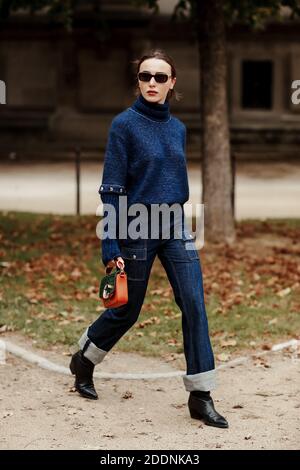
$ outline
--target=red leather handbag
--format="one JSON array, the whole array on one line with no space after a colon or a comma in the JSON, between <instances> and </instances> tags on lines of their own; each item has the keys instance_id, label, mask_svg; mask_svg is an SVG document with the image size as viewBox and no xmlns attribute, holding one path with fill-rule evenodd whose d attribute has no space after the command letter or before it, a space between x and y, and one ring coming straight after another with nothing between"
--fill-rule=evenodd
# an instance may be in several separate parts
<instances>
[{"instance_id":1,"label":"red leather handbag","mask_svg":"<svg viewBox=\"0 0 300 470\"><path fill-rule=\"evenodd\" d=\"M115 308L124 305L128 302L128 296L127 275L124 269L117 268L112 273L113 267L106 267L106 275L102 279L100 285L99 292L99 296L102 300L105 307L110 308Z\"/></svg>"}]
</instances>

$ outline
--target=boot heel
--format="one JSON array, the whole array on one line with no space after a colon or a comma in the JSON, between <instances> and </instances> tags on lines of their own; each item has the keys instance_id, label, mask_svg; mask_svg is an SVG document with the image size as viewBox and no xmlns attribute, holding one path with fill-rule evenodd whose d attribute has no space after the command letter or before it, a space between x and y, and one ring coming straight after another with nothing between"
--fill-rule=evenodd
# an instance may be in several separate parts
<instances>
[{"instance_id":1,"label":"boot heel","mask_svg":"<svg viewBox=\"0 0 300 470\"><path fill-rule=\"evenodd\" d=\"M72 359L69 366L70 370L73 375L75 375L75 369L73 361L73 357Z\"/></svg>"},{"instance_id":2,"label":"boot heel","mask_svg":"<svg viewBox=\"0 0 300 470\"><path fill-rule=\"evenodd\" d=\"M201 420L202 418L200 414L195 410L191 409L189 409L191 418L195 419L199 419Z\"/></svg>"}]
</instances>

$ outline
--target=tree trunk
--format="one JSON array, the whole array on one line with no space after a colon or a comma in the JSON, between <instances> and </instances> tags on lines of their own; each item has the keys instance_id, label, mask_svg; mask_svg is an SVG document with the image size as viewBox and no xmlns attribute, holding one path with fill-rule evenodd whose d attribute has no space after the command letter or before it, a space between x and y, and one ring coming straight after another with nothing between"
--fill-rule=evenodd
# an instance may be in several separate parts
<instances>
[{"instance_id":1,"label":"tree trunk","mask_svg":"<svg viewBox=\"0 0 300 470\"><path fill-rule=\"evenodd\" d=\"M197 23L201 72L201 80L202 150L202 179L203 187L202 200L204 204L205 224L205 240L214 241L233 243L235 236L234 221L232 207L232 180L227 98L227 66L225 25L222 0L202 0L197 3Z\"/></svg>"}]
</instances>

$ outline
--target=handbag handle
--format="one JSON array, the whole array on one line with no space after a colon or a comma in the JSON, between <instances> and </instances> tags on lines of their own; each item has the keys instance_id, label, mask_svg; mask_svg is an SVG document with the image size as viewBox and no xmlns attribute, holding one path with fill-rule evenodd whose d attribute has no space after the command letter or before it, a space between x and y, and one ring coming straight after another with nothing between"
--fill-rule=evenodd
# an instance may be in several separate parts
<instances>
[{"instance_id":1,"label":"handbag handle","mask_svg":"<svg viewBox=\"0 0 300 470\"><path fill-rule=\"evenodd\" d=\"M118 265L119 261L117 261L115 266L106 267L105 270L106 275L110 274L114 268L115 268L121 272L124 272L124 268L120 268Z\"/></svg>"}]
</instances>

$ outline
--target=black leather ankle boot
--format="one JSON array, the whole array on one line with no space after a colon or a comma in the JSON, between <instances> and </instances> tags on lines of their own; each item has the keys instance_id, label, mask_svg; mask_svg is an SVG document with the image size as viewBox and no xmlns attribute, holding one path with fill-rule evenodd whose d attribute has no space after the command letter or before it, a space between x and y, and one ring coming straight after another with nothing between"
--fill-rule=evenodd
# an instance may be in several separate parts
<instances>
[{"instance_id":1,"label":"black leather ankle boot","mask_svg":"<svg viewBox=\"0 0 300 470\"><path fill-rule=\"evenodd\" d=\"M189 409L191 417L195 419L203 420L206 425L222 428L228 428L228 424L227 420L216 411L214 407L214 402L208 392L207 397L203 394L195 392L191 392L189 397L188 404Z\"/></svg>"},{"instance_id":2,"label":"black leather ankle boot","mask_svg":"<svg viewBox=\"0 0 300 470\"><path fill-rule=\"evenodd\" d=\"M70 364L70 369L73 375L75 375L75 389L79 392L81 396L91 399L98 399L97 393L94 387L93 378L94 364L88 359L82 355L82 351L77 351L72 357Z\"/></svg>"}]
</instances>

